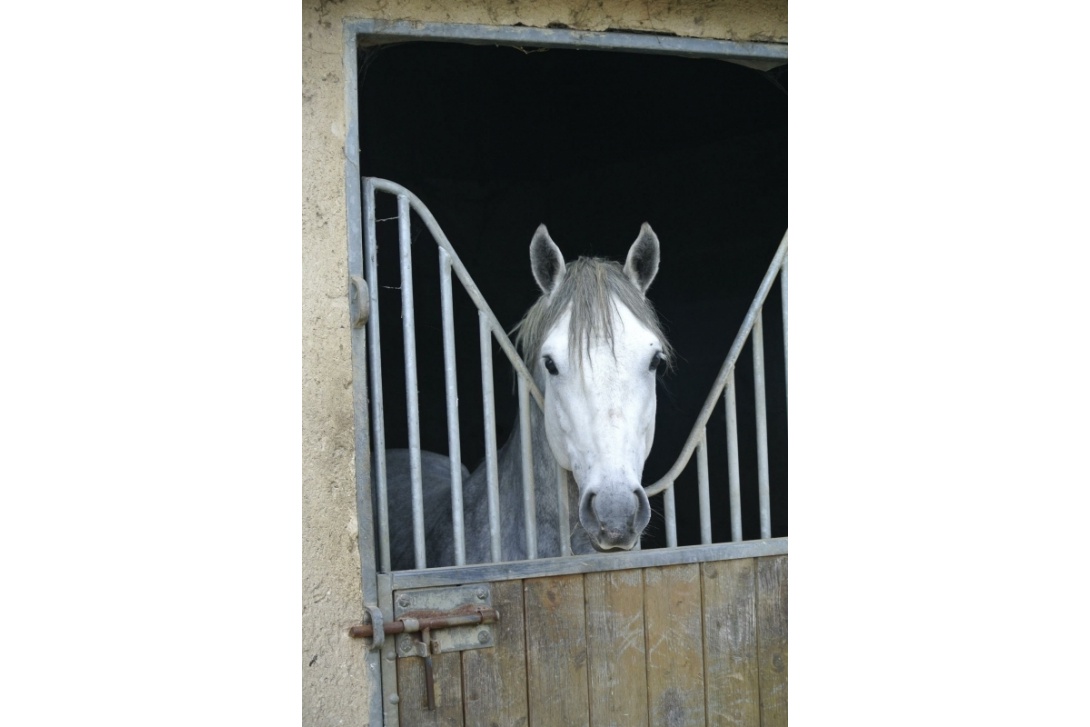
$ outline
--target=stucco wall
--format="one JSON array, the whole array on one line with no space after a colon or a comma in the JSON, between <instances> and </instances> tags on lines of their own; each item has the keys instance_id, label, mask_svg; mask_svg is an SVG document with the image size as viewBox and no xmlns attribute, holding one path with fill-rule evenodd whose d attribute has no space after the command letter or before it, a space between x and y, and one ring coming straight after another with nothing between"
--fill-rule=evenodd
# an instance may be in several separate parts
<instances>
[{"instance_id":1,"label":"stucco wall","mask_svg":"<svg viewBox=\"0 0 1090 727\"><path fill-rule=\"evenodd\" d=\"M347 637L347 628L362 617L355 513L350 348L345 281L347 263L343 148L345 127L342 27L344 18L408 19L433 22L546 27L552 23L585 30L627 29L708 38L787 42L787 4L785 0L601 0L577 2L502 0L468 3L455 0L304 0L302 28L302 266L303 274L302 403L303 425L302 721L305 726L368 724L367 676L362 658L362 644Z\"/></svg>"}]
</instances>

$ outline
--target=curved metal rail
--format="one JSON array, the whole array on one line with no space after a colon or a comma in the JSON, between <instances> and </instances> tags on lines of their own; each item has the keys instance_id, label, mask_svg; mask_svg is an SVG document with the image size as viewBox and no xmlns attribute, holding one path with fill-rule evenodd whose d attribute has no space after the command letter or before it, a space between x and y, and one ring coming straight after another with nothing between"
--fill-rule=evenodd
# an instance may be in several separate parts
<instances>
[{"instance_id":1,"label":"curved metal rail","mask_svg":"<svg viewBox=\"0 0 1090 727\"><path fill-rule=\"evenodd\" d=\"M491 555L494 562L500 560L500 526L497 453L491 339L495 339L518 375L520 397L526 403L531 395L540 408L544 405L543 396L518 352L435 218L419 198L405 187L387 180L368 177L363 183L365 267L368 287L367 319L372 390L374 443L374 475L378 497L378 530L383 572L391 571L389 520L380 344L375 193L380 191L397 196L401 279L403 340L405 357L414 550L416 568L426 568L421 455L415 345L415 323L412 283L412 245L410 211L414 211L424 223L439 249L441 295L452 506L456 565L465 565L465 543L456 367L454 352L453 300L450 275L454 272L479 312L479 337L485 417L485 438ZM534 502L528 416L520 418L523 444L524 502ZM536 513L534 507L526 507L527 548L531 558L536 557ZM561 493L567 493L564 478L557 483Z\"/></svg>"},{"instance_id":2,"label":"curved metal rail","mask_svg":"<svg viewBox=\"0 0 1090 727\"><path fill-rule=\"evenodd\" d=\"M762 309L766 299L778 274L783 270L783 305L785 368L786 374L788 316L786 275L788 236L786 231L764 277L682 450L674 464L663 477L645 489L648 497L666 491L665 502L668 546L676 546L676 526L673 514L673 483L690 461L694 452L698 452L698 481L703 544L711 542L708 486L706 425L720 397L726 392L729 476L732 522L732 540L741 540L736 408L734 402L734 368L742 349L752 333L757 417L758 469L761 524L761 538L771 538L768 486L767 430L765 401Z\"/></svg>"}]
</instances>

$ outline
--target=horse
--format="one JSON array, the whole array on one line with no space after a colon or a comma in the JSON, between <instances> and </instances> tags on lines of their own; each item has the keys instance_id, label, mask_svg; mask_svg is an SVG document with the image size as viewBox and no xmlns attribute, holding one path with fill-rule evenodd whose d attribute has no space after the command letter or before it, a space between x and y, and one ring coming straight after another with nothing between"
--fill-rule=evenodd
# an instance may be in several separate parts
<instances>
[{"instance_id":1,"label":"horse","mask_svg":"<svg viewBox=\"0 0 1090 727\"><path fill-rule=\"evenodd\" d=\"M562 538L568 539L572 554L632 550L651 517L650 505L641 483L643 467L654 439L657 375L672 367L673 352L646 292L658 273L660 252L657 234L644 222L622 265L615 261L583 256L568 264L543 223L535 231L529 248L532 274L542 293L514 329L516 344L544 398L544 410L531 402L530 418L538 558L562 555ZM421 452L428 568L455 563L449 460L440 454ZM520 429L517 425L498 453L499 508L501 515L501 560L508 562L528 558L525 532ZM392 569L415 569L412 532L408 451L390 450L387 459ZM466 564L491 562L487 470L483 462L471 475L463 468L463 499ZM560 466L568 471L568 522L560 524L557 485Z\"/></svg>"}]
</instances>

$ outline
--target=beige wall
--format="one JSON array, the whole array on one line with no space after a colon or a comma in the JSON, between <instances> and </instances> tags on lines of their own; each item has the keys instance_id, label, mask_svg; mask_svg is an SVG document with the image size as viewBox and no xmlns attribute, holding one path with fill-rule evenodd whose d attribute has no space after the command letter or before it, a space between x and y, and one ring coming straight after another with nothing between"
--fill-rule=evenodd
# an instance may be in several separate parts
<instances>
[{"instance_id":1,"label":"beige wall","mask_svg":"<svg viewBox=\"0 0 1090 727\"><path fill-rule=\"evenodd\" d=\"M644 0L551 1L497 0L469 3L458 0L304 0L302 27L302 217L303 323L302 400L303 426L302 721L305 726L368 724L367 680L361 643L347 638L347 628L361 619L359 560L356 535L350 354L346 293L347 264L343 146L345 129L342 22L346 18L407 19L451 23L544 26L557 23L583 30L625 29L662 32L691 37L783 42L787 40L787 0Z\"/></svg>"}]
</instances>

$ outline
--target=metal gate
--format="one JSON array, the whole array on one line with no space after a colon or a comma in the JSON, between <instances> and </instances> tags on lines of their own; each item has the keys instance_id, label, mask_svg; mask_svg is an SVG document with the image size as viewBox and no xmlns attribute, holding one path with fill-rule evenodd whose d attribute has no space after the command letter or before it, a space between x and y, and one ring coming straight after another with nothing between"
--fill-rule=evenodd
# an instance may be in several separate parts
<instances>
[{"instance_id":1,"label":"metal gate","mask_svg":"<svg viewBox=\"0 0 1090 727\"><path fill-rule=\"evenodd\" d=\"M771 538L762 308L777 276L781 278L785 364L787 349L787 237L786 232L677 460L663 478L645 488L649 496L662 494L667 548L614 554L569 555L520 561L465 565L464 544L454 567L427 568L416 374L411 212L417 215L438 247L455 538L462 538L459 426L451 286L456 276L477 309L484 398L486 460L495 472L496 433L492 379L492 339L496 341L516 373L521 413L544 402L527 368L432 214L409 190L386 180L367 178L363 184L363 249L351 251L349 265L353 343L357 484L364 600L369 619L351 633L366 640L373 685L372 719L386 725L572 725L703 724L786 725L787 703L787 538ZM415 570L393 571L391 565L378 295L376 193L396 196L402 306L400 311L406 380ZM742 541L735 366L748 340L753 358L760 539ZM728 471L723 479L729 491L732 543L713 543L706 427L720 400L724 401ZM673 483L696 455L702 545L678 547ZM565 518L567 483L564 470L555 485ZM496 507L489 526L495 534L502 526ZM532 507L526 507L527 528L532 530ZM520 416L520 427L529 430L528 416ZM524 472L532 454L523 449Z\"/></svg>"}]
</instances>

